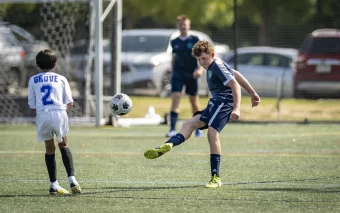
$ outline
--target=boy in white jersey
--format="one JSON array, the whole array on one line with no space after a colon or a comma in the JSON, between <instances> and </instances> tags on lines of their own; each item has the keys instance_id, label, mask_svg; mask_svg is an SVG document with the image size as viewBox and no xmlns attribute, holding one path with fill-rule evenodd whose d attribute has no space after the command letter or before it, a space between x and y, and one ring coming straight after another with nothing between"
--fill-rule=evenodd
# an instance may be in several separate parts
<instances>
[{"instance_id":1,"label":"boy in white jersey","mask_svg":"<svg viewBox=\"0 0 340 213\"><path fill-rule=\"evenodd\" d=\"M229 121L238 120L240 115L241 86L250 94L251 98L252 106L257 106L261 99L249 83L238 71L234 70L225 62L219 58L214 57L214 51L212 45L207 41L198 41L194 46L192 50L192 54L198 61L201 66L207 70L206 77L209 89L212 95L206 107L203 111L196 112L193 117L184 123L179 133L172 137L164 144L159 147L150 149L145 151L144 156L149 159L155 159L170 151L175 146L179 145L188 139L189 139L192 133L196 129L208 129L207 135L210 148L210 157L211 179L205 187L208 188L216 188L222 186L219 172L220 168L221 154L221 148L219 135L222 130Z\"/></svg>"},{"instance_id":2,"label":"boy in white jersey","mask_svg":"<svg viewBox=\"0 0 340 213\"><path fill-rule=\"evenodd\" d=\"M67 143L67 136L69 129L69 125L68 116L66 110L72 107L73 101L70 87L67 79L63 76L53 72L52 71L55 66L57 59L56 54L51 50L45 49L36 54L36 63L39 73L30 78L28 88L28 103L30 108L36 111L36 126L38 141L40 142L44 141L46 150L45 156L45 160L51 184L50 185L49 194L70 194L67 190L61 187L58 182L56 176L56 168L55 153L54 136L55 134L62 157L63 163L67 173L70 186L73 194L81 192L81 189L74 175L74 169L72 155Z\"/></svg>"}]
</instances>

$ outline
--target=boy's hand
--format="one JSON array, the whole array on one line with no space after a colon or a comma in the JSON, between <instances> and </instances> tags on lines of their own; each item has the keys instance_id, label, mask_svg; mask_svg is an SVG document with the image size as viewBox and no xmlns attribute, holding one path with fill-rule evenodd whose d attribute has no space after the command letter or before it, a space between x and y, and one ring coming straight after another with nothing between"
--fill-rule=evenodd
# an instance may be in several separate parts
<instances>
[{"instance_id":1,"label":"boy's hand","mask_svg":"<svg viewBox=\"0 0 340 213\"><path fill-rule=\"evenodd\" d=\"M251 96L252 107L254 107L258 106L260 102L260 98L258 94L256 93L252 95Z\"/></svg>"},{"instance_id":2,"label":"boy's hand","mask_svg":"<svg viewBox=\"0 0 340 213\"><path fill-rule=\"evenodd\" d=\"M231 114L230 119L231 121L235 121L239 119L240 115L240 109L236 108L234 108Z\"/></svg>"},{"instance_id":3,"label":"boy's hand","mask_svg":"<svg viewBox=\"0 0 340 213\"><path fill-rule=\"evenodd\" d=\"M201 69L198 69L194 71L193 76L193 77L197 79L197 78L201 77L202 73L200 70Z\"/></svg>"}]
</instances>

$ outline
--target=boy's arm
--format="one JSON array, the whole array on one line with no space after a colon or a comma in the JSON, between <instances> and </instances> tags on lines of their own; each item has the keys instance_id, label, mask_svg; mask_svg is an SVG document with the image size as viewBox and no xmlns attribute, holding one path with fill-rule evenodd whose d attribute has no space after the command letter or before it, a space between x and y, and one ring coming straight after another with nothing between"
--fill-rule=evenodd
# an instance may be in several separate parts
<instances>
[{"instance_id":1,"label":"boy's arm","mask_svg":"<svg viewBox=\"0 0 340 213\"><path fill-rule=\"evenodd\" d=\"M260 102L260 98L258 94L256 92L252 87L246 78L239 72L235 70L233 70L235 77L237 81L240 85L240 86L246 90L251 97L252 107L257 106Z\"/></svg>"},{"instance_id":2,"label":"boy's arm","mask_svg":"<svg viewBox=\"0 0 340 213\"><path fill-rule=\"evenodd\" d=\"M230 120L233 121L238 120L240 115L240 110L241 92L241 88L239 84L236 79L233 79L229 81L227 85L228 86L232 89L233 101L234 107L230 117Z\"/></svg>"},{"instance_id":3,"label":"boy's arm","mask_svg":"<svg viewBox=\"0 0 340 213\"><path fill-rule=\"evenodd\" d=\"M32 111L36 111L36 100L35 91L33 86L33 82L32 79L30 79L28 85L28 104L30 108Z\"/></svg>"},{"instance_id":4,"label":"boy's arm","mask_svg":"<svg viewBox=\"0 0 340 213\"><path fill-rule=\"evenodd\" d=\"M69 83L68 82L66 78L64 78L64 83L65 87L63 93L63 101L65 105L66 103L66 110L69 110L73 105L73 101L72 94Z\"/></svg>"},{"instance_id":5,"label":"boy's arm","mask_svg":"<svg viewBox=\"0 0 340 213\"><path fill-rule=\"evenodd\" d=\"M68 110L73 106L73 102L69 103L68 102L66 110Z\"/></svg>"}]
</instances>

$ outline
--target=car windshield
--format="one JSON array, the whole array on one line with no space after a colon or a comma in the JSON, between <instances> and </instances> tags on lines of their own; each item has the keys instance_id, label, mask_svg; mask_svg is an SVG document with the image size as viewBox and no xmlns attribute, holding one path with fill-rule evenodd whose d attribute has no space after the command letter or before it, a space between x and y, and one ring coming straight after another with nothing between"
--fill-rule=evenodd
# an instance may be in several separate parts
<instances>
[{"instance_id":1,"label":"car windshield","mask_svg":"<svg viewBox=\"0 0 340 213\"><path fill-rule=\"evenodd\" d=\"M1 46L17 46L18 44L14 37L13 35L12 37L12 35L8 33L4 33L0 32L0 40Z\"/></svg>"},{"instance_id":2,"label":"car windshield","mask_svg":"<svg viewBox=\"0 0 340 213\"><path fill-rule=\"evenodd\" d=\"M28 32L22 28L19 27L15 25L8 25L8 26L12 31L15 35L19 41L24 41L33 42L35 39L33 35L32 35Z\"/></svg>"},{"instance_id":3,"label":"car windshield","mask_svg":"<svg viewBox=\"0 0 340 213\"><path fill-rule=\"evenodd\" d=\"M122 38L122 52L165 52L168 46L170 37L169 36L149 35L124 35Z\"/></svg>"},{"instance_id":4,"label":"car windshield","mask_svg":"<svg viewBox=\"0 0 340 213\"><path fill-rule=\"evenodd\" d=\"M340 38L309 38L305 40L301 48L300 49L301 52L316 53L330 53L335 54L333 53L339 54L340 52Z\"/></svg>"}]
</instances>

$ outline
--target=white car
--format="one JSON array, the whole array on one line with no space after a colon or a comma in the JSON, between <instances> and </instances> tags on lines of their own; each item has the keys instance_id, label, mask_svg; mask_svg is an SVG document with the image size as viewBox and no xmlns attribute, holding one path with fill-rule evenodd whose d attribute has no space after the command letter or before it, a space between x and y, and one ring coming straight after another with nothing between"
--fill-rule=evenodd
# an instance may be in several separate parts
<instances>
[{"instance_id":1,"label":"white car","mask_svg":"<svg viewBox=\"0 0 340 213\"><path fill-rule=\"evenodd\" d=\"M121 61L122 65L121 69L122 73L121 79L122 91L128 94L155 95L163 97L168 96L171 91L171 85L170 83L172 71L171 60L172 62L172 50L170 41L180 35L179 31L174 29L131 29L122 31L122 50ZM78 41L71 51L71 57L72 65L76 71L76 79L80 82L84 82L84 55L87 49L85 41ZM106 39L103 42L103 56L104 94L110 91L112 78L110 41ZM199 80L199 95L209 95L206 82L205 73ZM213 44L215 44L210 37L204 33L192 30L189 34L195 35L201 40L207 40ZM229 47L222 45L218 52L221 54Z\"/></svg>"},{"instance_id":2,"label":"white car","mask_svg":"<svg viewBox=\"0 0 340 213\"><path fill-rule=\"evenodd\" d=\"M294 92L293 89L293 63L296 59L298 53L297 49L257 46L252 47L237 48L237 59L238 63L237 70L245 76L260 96L267 97L293 97ZM234 68L234 51L232 50L224 55L223 59L232 67ZM247 93L243 90L242 90L243 94Z\"/></svg>"},{"instance_id":3,"label":"white car","mask_svg":"<svg viewBox=\"0 0 340 213\"><path fill-rule=\"evenodd\" d=\"M130 30L123 30L122 33L122 85L126 93L136 93L149 91L162 97L166 96L170 93L171 89L170 83L172 70L171 64L172 56L172 49L170 43L171 40L179 36L180 34L178 30L168 29L134 29ZM199 79L199 95L208 95L208 89L205 80L205 75ZM197 36L201 40L207 40L213 44L212 39L207 35L201 32L195 31L190 31L190 34Z\"/></svg>"}]
</instances>

